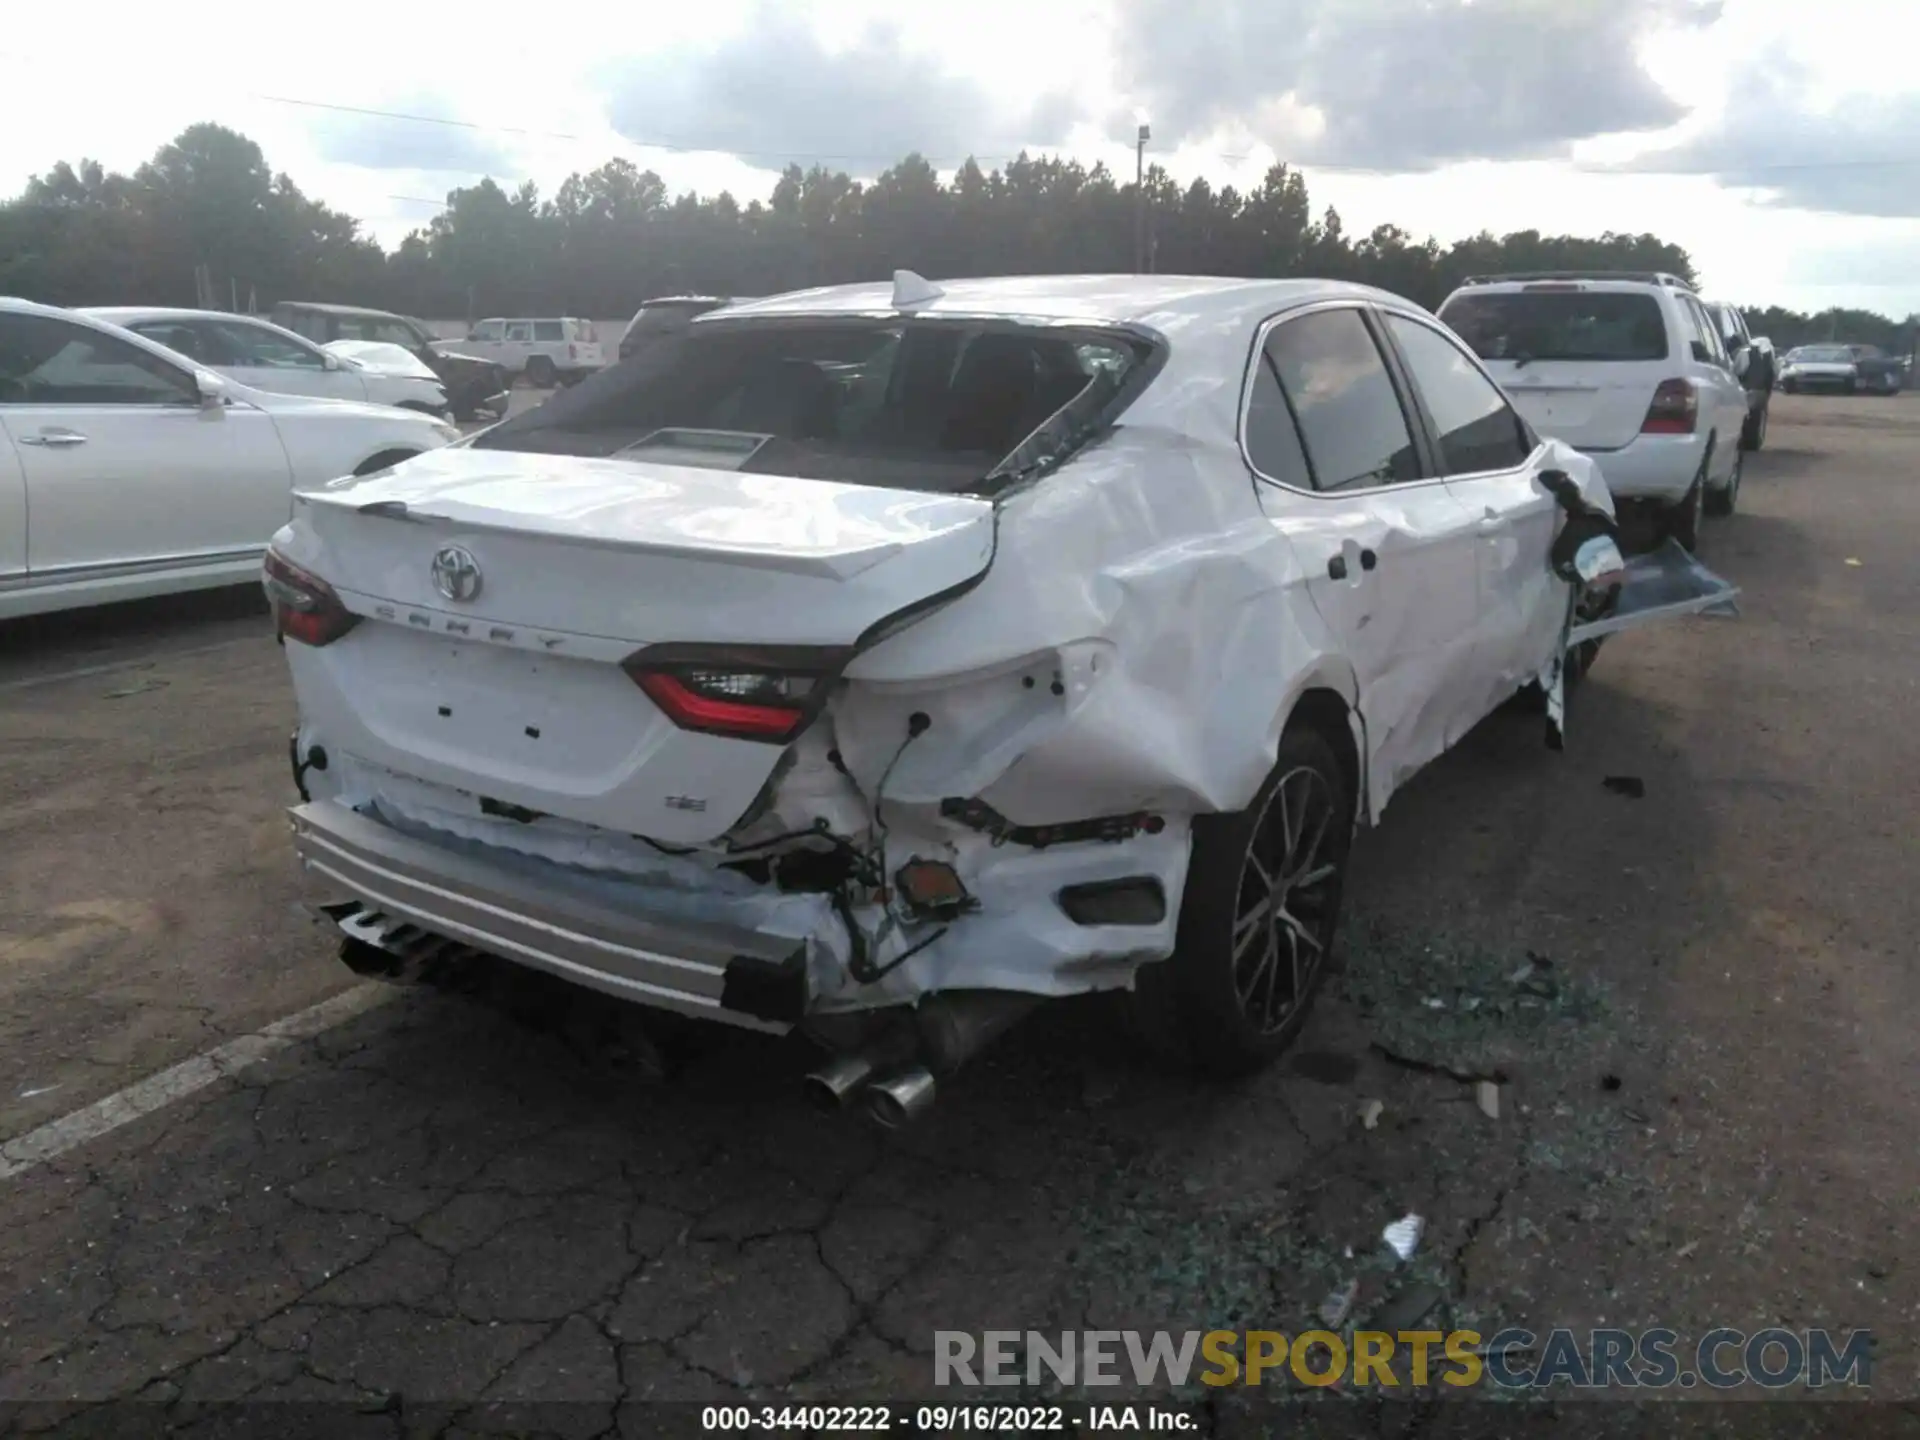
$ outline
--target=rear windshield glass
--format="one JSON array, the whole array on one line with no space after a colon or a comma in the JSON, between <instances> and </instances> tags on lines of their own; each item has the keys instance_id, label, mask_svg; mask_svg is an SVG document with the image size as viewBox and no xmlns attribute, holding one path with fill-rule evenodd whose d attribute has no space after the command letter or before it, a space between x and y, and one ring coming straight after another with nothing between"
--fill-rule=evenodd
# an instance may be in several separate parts
<instances>
[{"instance_id":1,"label":"rear windshield glass","mask_svg":"<svg viewBox=\"0 0 1920 1440\"><path fill-rule=\"evenodd\" d=\"M590 321L576 319L567 322L571 331L571 338L577 341L592 343L597 341L597 334L593 325Z\"/></svg>"},{"instance_id":2,"label":"rear windshield glass","mask_svg":"<svg viewBox=\"0 0 1920 1440\"><path fill-rule=\"evenodd\" d=\"M1668 358L1668 341L1662 313L1653 296L1624 292L1562 291L1525 291L1454 296L1441 309L1439 318L1456 331L1483 360L1652 361Z\"/></svg>"},{"instance_id":3,"label":"rear windshield glass","mask_svg":"<svg viewBox=\"0 0 1920 1440\"><path fill-rule=\"evenodd\" d=\"M702 322L649 343L631 357L475 439L475 448L643 459L947 493L978 493L995 470L996 482L1055 463L1112 415L1112 403L1153 353L1147 342L1130 335L893 318L881 320Z\"/></svg>"}]
</instances>

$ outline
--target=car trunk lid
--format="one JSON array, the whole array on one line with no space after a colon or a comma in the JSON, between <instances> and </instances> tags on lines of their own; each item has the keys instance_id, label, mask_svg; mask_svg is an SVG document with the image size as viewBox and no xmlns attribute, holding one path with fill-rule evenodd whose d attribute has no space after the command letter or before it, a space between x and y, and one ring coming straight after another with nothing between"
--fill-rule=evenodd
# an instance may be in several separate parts
<instances>
[{"instance_id":1,"label":"car trunk lid","mask_svg":"<svg viewBox=\"0 0 1920 1440\"><path fill-rule=\"evenodd\" d=\"M1523 363L1495 360L1484 362L1493 378L1505 389L1516 409L1542 435L1562 440L1578 449L1602 451L1621 449L1638 437L1659 383L1676 373L1669 365L1632 362L1538 361Z\"/></svg>"},{"instance_id":2,"label":"car trunk lid","mask_svg":"<svg viewBox=\"0 0 1920 1440\"><path fill-rule=\"evenodd\" d=\"M995 514L986 500L667 463L447 449L385 472L298 495L289 557L327 582L362 622L331 645L287 645L303 714L333 744L375 765L454 787L496 804L686 845L722 836L755 801L795 730L768 718L782 710L804 728L847 659L862 646L980 579L993 559Z\"/></svg>"}]
</instances>

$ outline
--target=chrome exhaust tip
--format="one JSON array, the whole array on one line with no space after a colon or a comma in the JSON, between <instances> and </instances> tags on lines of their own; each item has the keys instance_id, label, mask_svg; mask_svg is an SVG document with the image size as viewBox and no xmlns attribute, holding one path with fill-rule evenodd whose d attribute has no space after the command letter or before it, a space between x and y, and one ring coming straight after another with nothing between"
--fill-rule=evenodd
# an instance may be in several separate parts
<instances>
[{"instance_id":1,"label":"chrome exhaust tip","mask_svg":"<svg viewBox=\"0 0 1920 1440\"><path fill-rule=\"evenodd\" d=\"M909 1124L930 1109L935 1099L936 1084L934 1075L923 1066L915 1066L873 1083L866 1091L865 1100L868 1117L884 1129L897 1129Z\"/></svg>"},{"instance_id":2,"label":"chrome exhaust tip","mask_svg":"<svg viewBox=\"0 0 1920 1440\"><path fill-rule=\"evenodd\" d=\"M843 1109L872 1076L875 1066L869 1058L856 1052L837 1056L824 1066L806 1076L803 1082L803 1088L809 1102L816 1110L829 1113Z\"/></svg>"}]
</instances>

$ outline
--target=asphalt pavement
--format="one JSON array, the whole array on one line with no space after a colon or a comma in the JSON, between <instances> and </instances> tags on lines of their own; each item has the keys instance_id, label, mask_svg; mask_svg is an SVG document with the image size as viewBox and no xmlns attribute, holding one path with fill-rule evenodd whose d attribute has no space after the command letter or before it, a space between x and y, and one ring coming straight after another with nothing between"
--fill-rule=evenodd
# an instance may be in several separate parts
<instances>
[{"instance_id":1,"label":"asphalt pavement","mask_svg":"<svg viewBox=\"0 0 1920 1440\"><path fill-rule=\"evenodd\" d=\"M620 1041L619 1007L585 1000L561 1014L516 1016L447 997L359 989L304 911L284 823L292 700L258 600L248 593L12 627L0 637L0 1249L0 1401L30 1402L0 1423L107 1427L130 1396L160 1416L201 1401L317 1401L379 1434L413 1433L395 1406L539 1402L542 1428L589 1435L644 1419L641 1402L927 1395L935 1330L1307 1327L1328 1291L1358 1279L1360 1314L1424 1294L1431 1326L1871 1327L1877 1398L1918 1394L1920 1042L1915 1042L1920 678L1920 398L1888 400L1777 399L1768 450L1750 458L1739 515L1707 524L1702 558L1744 587L1740 619L1696 619L1611 641L1573 705L1563 754L1545 748L1538 716L1502 711L1406 789L1355 850L1344 964L1290 1062L1233 1088L1184 1081L1139 1060L1098 1003L1061 1004L980 1057L915 1129L889 1134L805 1108L802 1046L722 1033L674 1052L666 1074ZM1381 1226L1412 1211L1427 1227L1412 1263L1382 1263ZM1224 1435L1244 1400L1225 1395L1208 1414ZM1462 1076L1498 1079L1497 1118Z\"/></svg>"}]
</instances>

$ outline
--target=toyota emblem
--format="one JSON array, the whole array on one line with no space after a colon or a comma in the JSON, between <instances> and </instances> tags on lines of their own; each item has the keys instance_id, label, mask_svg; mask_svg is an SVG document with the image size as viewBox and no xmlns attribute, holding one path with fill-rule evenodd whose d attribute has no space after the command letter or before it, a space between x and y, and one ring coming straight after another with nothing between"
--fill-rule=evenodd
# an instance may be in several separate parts
<instances>
[{"instance_id":1,"label":"toyota emblem","mask_svg":"<svg viewBox=\"0 0 1920 1440\"><path fill-rule=\"evenodd\" d=\"M433 557L431 571L435 587L442 596L454 602L471 602L481 591L482 575L474 556L462 546L448 545L440 548Z\"/></svg>"}]
</instances>

